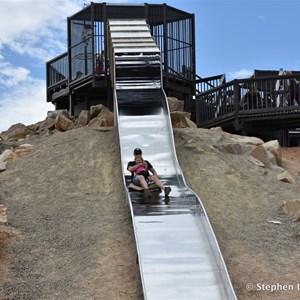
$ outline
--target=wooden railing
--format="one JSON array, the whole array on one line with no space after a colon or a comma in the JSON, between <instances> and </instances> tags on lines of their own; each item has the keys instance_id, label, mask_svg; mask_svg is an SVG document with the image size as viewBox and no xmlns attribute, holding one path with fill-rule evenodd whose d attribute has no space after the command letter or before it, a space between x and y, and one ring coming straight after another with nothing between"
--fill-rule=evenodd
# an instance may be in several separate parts
<instances>
[{"instance_id":1,"label":"wooden railing","mask_svg":"<svg viewBox=\"0 0 300 300\"><path fill-rule=\"evenodd\" d=\"M209 89L196 95L196 120L198 127L209 127L209 124L217 124L220 120L231 119L237 121L240 117L248 114L269 113L279 112L288 114L300 110L300 101L299 97L300 91L300 86L292 83L299 79L299 75L285 75L283 76L278 76L255 78L235 80L225 83L214 88ZM249 90L255 88L259 95L255 97L250 98L246 95Z\"/></svg>"},{"instance_id":2,"label":"wooden railing","mask_svg":"<svg viewBox=\"0 0 300 300\"><path fill-rule=\"evenodd\" d=\"M195 85L196 91L197 94L206 92L207 91L217 87L225 83L226 82L225 78L225 74L221 74L221 75L212 76L210 77L202 78L196 75Z\"/></svg>"}]
</instances>

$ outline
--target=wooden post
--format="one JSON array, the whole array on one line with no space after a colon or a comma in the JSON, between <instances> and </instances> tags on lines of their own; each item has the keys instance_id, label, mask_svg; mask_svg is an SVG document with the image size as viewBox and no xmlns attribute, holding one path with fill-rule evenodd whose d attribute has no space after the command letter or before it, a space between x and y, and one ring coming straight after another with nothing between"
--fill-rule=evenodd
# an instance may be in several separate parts
<instances>
[{"instance_id":1,"label":"wooden post","mask_svg":"<svg viewBox=\"0 0 300 300\"><path fill-rule=\"evenodd\" d=\"M74 94L70 94L69 97L69 113L72 117L74 114L74 102L75 104L74 97L75 97Z\"/></svg>"}]
</instances>

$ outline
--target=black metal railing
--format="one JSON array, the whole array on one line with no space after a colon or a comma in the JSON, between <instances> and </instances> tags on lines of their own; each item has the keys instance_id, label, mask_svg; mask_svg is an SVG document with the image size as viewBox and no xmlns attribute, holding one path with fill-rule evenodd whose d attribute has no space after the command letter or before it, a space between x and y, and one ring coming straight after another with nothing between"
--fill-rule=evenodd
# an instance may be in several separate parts
<instances>
[{"instance_id":1,"label":"black metal railing","mask_svg":"<svg viewBox=\"0 0 300 300\"><path fill-rule=\"evenodd\" d=\"M68 63L68 53L66 52L46 63L46 74L47 88L50 88L61 83L61 82L69 80L68 79L68 74L69 70Z\"/></svg>"},{"instance_id":2,"label":"black metal railing","mask_svg":"<svg viewBox=\"0 0 300 300\"><path fill-rule=\"evenodd\" d=\"M86 6L80 11L68 18L68 53L61 55L59 59L55 58L47 64L47 89L57 84L62 80L67 80L70 86L78 83L83 80L88 80L91 76L93 82L102 79L108 75L109 71L109 63L107 59L106 28L108 19L122 19L145 18L149 26L154 39L159 46L162 53L162 62L167 74L169 67L190 80L194 80L195 74L195 32L194 15L171 7L165 4L159 4L131 5L127 6L115 4L97 3L92 2L91 5ZM98 59L104 59L104 63Z\"/></svg>"},{"instance_id":3,"label":"black metal railing","mask_svg":"<svg viewBox=\"0 0 300 300\"><path fill-rule=\"evenodd\" d=\"M296 109L300 109L300 85L296 83L300 78L295 75L286 75L282 76L276 76L257 78L234 80L207 90L196 95L196 121L199 128L210 122L218 123L218 118L237 118L241 115L252 114L256 114L261 112L284 111L288 112Z\"/></svg>"}]
</instances>

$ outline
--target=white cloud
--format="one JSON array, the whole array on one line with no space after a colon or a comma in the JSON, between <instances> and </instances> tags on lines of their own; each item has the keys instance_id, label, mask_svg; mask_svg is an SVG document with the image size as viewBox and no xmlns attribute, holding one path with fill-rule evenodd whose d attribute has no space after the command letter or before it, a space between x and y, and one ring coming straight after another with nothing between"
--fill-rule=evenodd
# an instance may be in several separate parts
<instances>
[{"instance_id":1,"label":"white cloud","mask_svg":"<svg viewBox=\"0 0 300 300\"><path fill-rule=\"evenodd\" d=\"M266 20L265 16L260 15L258 18L263 21Z\"/></svg>"},{"instance_id":2,"label":"white cloud","mask_svg":"<svg viewBox=\"0 0 300 300\"><path fill-rule=\"evenodd\" d=\"M29 58L35 58L36 65L44 67L47 61L66 51L67 47L67 17L72 15L83 8L83 0L49 0L45 1L29 0L1 0L0 21L1 34L0 39L0 132L7 129L12 125L20 122L26 125L29 125L45 119L48 110L54 110L54 106L46 102L46 84L44 79L45 75L43 70L43 78L34 78L30 70L20 65Z\"/></svg>"},{"instance_id":3,"label":"white cloud","mask_svg":"<svg viewBox=\"0 0 300 300\"><path fill-rule=\"evenodd\" d=\"M67 17L73 14L82 8L82 1L61 0L63 1L55 0L40 1L32 0L2 0L0 14L0 27L2 28L0 42L0 50L5 45L15 52L19 54L25 55L46 61L63 52L66 50L66 43ZM12 22L12 20L17 20L17 22Z\"/></svg>"},{"instance_id":4,"label":"white cloud","mask_svg":"<svg viewBox=\"0 0 300 300\"><path fill-rule=\"evenodd\" d=\"M10 88L15 87L21 82L28 80L30 72L28 69L21 67L13 66L7 62L0 62L0 85L1 89L6 88Z\"/></svg>"},{"instance_id":5,"label":"white cloud","mask_svg":"<svg viewBox=\"0 0 300 300\"><path fill-rule=\"evenodd\" d=\"M8 129L12 125L18 123L22 123L26 125L29 125L45 119L48 110L54 110L54 106L52 104L46 103L46 86L45 81L31 77L30 70L23 67L14 66L8 62L4 62L2 58L0 61L0 115L0 132Z\"/></svg>"},{"instance_id":6,"label":"white cloud","mask_svg":"<svg viewBox=\"0 0 300 300\"><path fill-rule=\"evenodd\" d=\"M12 125L18 123L22 123L26 125L29 125L45 119L48 110L54 110L54 106L52 104L46 103L46 85L44 80L38 79L32 77L29 70L23 67L16 66L0 58L0 132L8 129Z\"/></svg>"},{"instance_id":7,"label":"white cloud","mask_svg":"<svg viewBox=\"0 0 300 300\"><path fill-rule=\"evenodd\" d=\"M45 119L47 115L47 111L55 109L53 105L46 102L45 80L32 79L28 82L24 82L20 83L18 88L9 91L11 92L5 93L1 96L0 109L0 132L8 129L12 125L18 123L22 123L25 125L29 125Z\"/></svg>"},{"instance_id":8,"label":"white cloud","mask_svg":"<svg viewBox=\"0 0 300 300\"><path fill-rule=\"evenodd\" d=\"M253 70L249 71L251 70L242 69L238 71L230 72L228 73L229 75L230 80L235 79L249 78L250 77L253 75Z\"/></svg>"}]
</instances>

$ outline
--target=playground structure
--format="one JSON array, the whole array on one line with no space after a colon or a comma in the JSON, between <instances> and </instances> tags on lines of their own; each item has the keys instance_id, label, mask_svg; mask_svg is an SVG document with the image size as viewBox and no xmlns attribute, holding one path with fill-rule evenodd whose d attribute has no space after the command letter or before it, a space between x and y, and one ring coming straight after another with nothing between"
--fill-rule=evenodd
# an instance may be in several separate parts
<instances>
[{"instance_id":1,"label":"playground structure","mask_svg":"<svg viewBox=\"0 0 300 300\"><path fill-rule=\"evenodd\" d=\"M145 19L150 28L151 34L161 51L162 70L164 90L168 96L173 96L185 101L185 110L190 112L195 91L195 34L194 15L182 11L164 4L139 4L129 5L98 3L92 3L67 19L68 33L68 44L66 52L46 63L47 85L47 101L53 103L56 109L67 109L72 115L77 114L84 109L88 109L93 105L101 103L113 110L113 92L108 51L107 29L109 19Z\"/></svg>"},{"instance_id":2,"label":"playground structure","mask_svg":"<svg viewBox=\"0 0 300 300\"><path fill-rule=\"evenodd\" d=\"M258 136L265 140L278 139L282 146L291 146L300 145L300 112L296 101L287 102L291 92L287 87L287 82L300 79L300 72L293 71L289 74L284 70L266 71L254 70L254 77L227 82L224 74L203 78L199 77L196 73L195 26L195 16L165 4L136 4L130 5L99 3L92 3L67 19L68 35L68 42L67 51L46 63L47 85L47 101L53 103L56 109L67 109L71 115L78 115L81 110L88 110L92 105L103 104L113 111L113 89L111 79L107 39L107 19L145 19L149 27L152 36L161 51L162 73L164 90L167 96L172 96L184 101L184 110L191 113L191 119L200 127L208 128L220 126L226 131L233 133ZM240 105L243 96L250 85L254 85L259 91L263 100L257 108L244 110ZM296 85L292 94L300 95L300 86Z\"/></svg>"}]
</instances>

